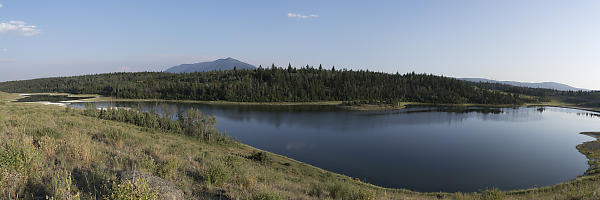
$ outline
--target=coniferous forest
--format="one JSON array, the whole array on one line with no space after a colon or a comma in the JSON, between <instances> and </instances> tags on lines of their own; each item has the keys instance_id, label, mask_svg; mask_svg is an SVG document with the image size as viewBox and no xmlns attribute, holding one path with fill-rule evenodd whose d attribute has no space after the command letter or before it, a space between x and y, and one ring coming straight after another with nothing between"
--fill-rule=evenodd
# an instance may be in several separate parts
<instances>
[{"instance_id":1,"label":"coniferous forest","mask_svg":"<svg viewBox=\"0 0 600 200\"><path fill-rule=\"evenodd\" d=\"M403 74L392 74L379 72L327 69L310 67L294 68L289 65L287 69L274 67L266 68L259 67L255 70L236 70L178 74L159 72L116 73L67 77L49 78L6 82L0 83L0 91L16 93L53 92L80 94L97 94L121 98L144 99L193 100L252 102L300 102L323 101L357 101L373 103L415 102L432 103L450 103L461 104L466 103L489 104L515 104L544 101L548 92L542 90L484 84L476 84L441 76L411 73ZM522 98L522 94L528 95L530 98Z\"/></svg>"}]
</instances>

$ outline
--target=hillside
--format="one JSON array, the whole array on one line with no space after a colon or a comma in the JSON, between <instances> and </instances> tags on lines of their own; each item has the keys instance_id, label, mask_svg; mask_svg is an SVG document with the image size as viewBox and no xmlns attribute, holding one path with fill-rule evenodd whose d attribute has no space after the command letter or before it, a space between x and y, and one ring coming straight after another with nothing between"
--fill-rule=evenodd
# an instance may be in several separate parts
<instances>
[{"instance_id":1,"label":"hillside","mask_svg":"<svg viewBox=\"0 0 600 200\"><path fill-rule=\"evenodd\" d=\"M577 88L565 84L554 82L549 82L531 83L527 82L507 81L501 81L479 78L460 78L458 79L473 82L494 83L504 84L509 85L520 87L539 88L546 89L550 89L564 91L577 91L581 90L584 91L588 91L587 89Z\"/></svg>"},{"instance_id":2,"label":"hillside","mask_svg":"<svg viewBox=\"0 0 600 200\"><path fill-rule=\"evenodd\" d=\"M181 73L202 72L216 71L229 70L233 70L234 68L240 70L253 70L257 68L252 65L243 62L229 57L229 58L215 60L215 61L195 63L193 64L184 64L172 67L164 71L166 72L175 73Z\"/></svg>"},{"instance_id":3,"label":"hillside","mask_svg":"<svg viewBox=\"0 0 600 200\"><path fill-rule=\"evenodd\" d=\"M327 101L345 101L372 104L395 104L399 102L416 102L440 104L445 103L462 104L466 103L477 104L515 104L539 102L541 97L532 97L526 98L504 92L479 88L462 81L446 77L424 74L391 74L365 71L331 70L308 68L297 69L290 67L287 69L279 68L259 69L255 70L217 71L198 73L186 73L180 74L153 72L127 73L117 73L81 76L37 79L32 80L4 82L0 84L0 91L19 93L48 92L56 92L78 94L97 94L120 98L147 99L224 101L247 102L304 102Z\"/></svg>"}]
</instances>

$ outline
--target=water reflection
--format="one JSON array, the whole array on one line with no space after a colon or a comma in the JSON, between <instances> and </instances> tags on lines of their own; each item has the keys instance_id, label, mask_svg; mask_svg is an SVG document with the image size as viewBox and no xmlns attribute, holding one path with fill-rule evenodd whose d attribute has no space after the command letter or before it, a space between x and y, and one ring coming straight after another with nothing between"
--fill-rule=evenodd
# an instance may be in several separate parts
<instances>
[{"instance_id":1,"label":"water reflection","mask_svg":"<svg viewBox=\"0 0 600 200\"><path fill-rule=\"evenodd\" d=\"M380 186L414 189L420 191L472 192L491 187L498 187L502 189L520 189L535 186L543 186L569 180L583 174L588 167L586 158L575 149L576 145L592 138L577 133L583 131L600 130L600 122L594 113L571 109L547 107L490 108L470 107L466 108L446 107L412 107L402 111L369 112L345 111L333 106L244 106L149 102L99 102L98 107L134 107L143 111L167 114L175 119L177 113L193 108L217 117L219 131L224 131L249 145L280 154L329 170L365 180ZM73 106L83 107L82 103Z\"/></svg>"}]
</instances>

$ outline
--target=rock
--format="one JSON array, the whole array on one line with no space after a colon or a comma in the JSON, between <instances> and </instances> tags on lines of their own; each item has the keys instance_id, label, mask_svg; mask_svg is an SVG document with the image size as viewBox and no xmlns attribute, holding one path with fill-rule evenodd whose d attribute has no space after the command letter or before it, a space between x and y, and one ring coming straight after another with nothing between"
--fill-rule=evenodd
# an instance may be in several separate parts
<instances>
[{"instance_id":1,"label":"rock","mask_svg":"<svg viewBox=\"0 0 600 200\"><path fill-rule=\"evenodd\" d=\"M129 171L121 174L121 181L132 181L139 180L140 178L148 182L149 186L158 194L158 199L165 200L177 200L184 199L184 193L173 184L161 178L151 175L152 174L136 171Z\"/></svg>"}]
</instances>

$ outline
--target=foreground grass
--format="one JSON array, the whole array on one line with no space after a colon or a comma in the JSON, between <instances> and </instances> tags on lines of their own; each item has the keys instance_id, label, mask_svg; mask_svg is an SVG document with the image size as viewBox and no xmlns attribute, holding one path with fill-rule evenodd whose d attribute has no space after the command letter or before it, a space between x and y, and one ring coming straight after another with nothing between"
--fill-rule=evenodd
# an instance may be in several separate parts
<instances>
[{"instance_id":1,"label":"foreground grass","mask_svg":"<svg viewBox=\"0 0 600 200\"><path fill-rule=\"evenodd\" d=\"M119 199L125 191L132 191L127 182L122 182L119 178L121 173L133 170L150 173L174 184L184 192L186 199L217 199L221 198L244 199L447 199L600 199L600 177L592 166L587 175L568 182L549 187L505 192L491 189L478 193L420 193L399 189L387 189L360 182L349 177L330 172L281 156L269 153L238 143L219 144L202 142L186 136L166 133L125 123L103 120L82 115L81 111L43 105L6 102L19 96L0 92L0 197L8 199ZM600 157L600 143L593 141L576 147L592 160ZM136 188L149 193L146 197L152 197L152 191Z\"/></svg>"}]
</instances>

